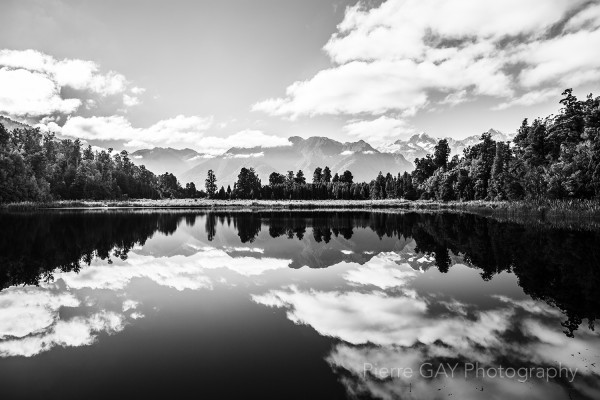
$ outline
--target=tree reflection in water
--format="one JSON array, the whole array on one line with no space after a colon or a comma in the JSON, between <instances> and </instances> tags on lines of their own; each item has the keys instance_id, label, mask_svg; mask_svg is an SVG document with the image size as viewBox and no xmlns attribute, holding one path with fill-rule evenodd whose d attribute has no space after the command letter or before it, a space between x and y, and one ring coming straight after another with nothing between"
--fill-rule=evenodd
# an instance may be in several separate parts
<instances>
[{"instance_id":1,"label":"tree reflection in water","mask_svg":"<svg viewBox=\"0 0 600 400\"><path fill-rule=\"evenodd\" d=\"M208 212L137 210L133 211L73 211L0 214L0 314L0 357L34 356L57 346L72 347L92 345L100 335L120 332L155 311L144 304L168 288L188 293L178 296L177 310L195 309L197 303L189 302L190 291L199 296L216 296L220 299L202 303L212 314L201 314L201 324L218 322L210 315L221 315L232 298L244 299L236 307L261 306L248 309L247 319L252 320L267 306L286 308L286 313L269 313L273 325L263 325L266 347L271 346L270 334L280 335L281 319L312 327L319 340L330 340L328 347L316 359L325 360L349 394L391 397L408 397L403 380L382 380L360 374L361 363L377 361L382 365L418 367L418 363L466 360L522 366L538 366L560 361L585 369L594 356L588 352L600 342L597 334L592 332L600 304L597 293L600 240L599 232L524 225L464 214L294 211L252 212ZM596 371L589 368L575 384L560 382L562 392L552 392L557 387L535 383L533 389L500 381L486 382L486 390L522 398L531 394L554 399L568 389L594 399L598 383ZM445 384L448 391L466 398L476 382L453 381L414 382L423 399L437 396L435 385ZM177 331L188 332L192 321L178 320ZM315 348L308 344L293 354L297 358ZM282 336L285 342L300 328L295 325ZM220 340L207 338L207 346L218 345ZM222 361L239 361L233 352ZM226 318L233 327L240 316ZM147 340L150 330L137 338ZM324 378L323 371L310 379ZM140 292L151 296L142 301ZM3 372L11 371L9 360ZM187 354L185 343L178 349ZM216 329L215 339L224 335Z\"/></svg>"},{"instance_id":2,"label":"tree reflection in water","mask_svg":"<svg viewBox=\"0 0 600 400\"><path fill-rule=\"evenodd\" d=\"M415 240L415 251L433 258L440 272L447 273L456 259L480 269L482 279L487 280L504 271L515 273L525 293L537 300L542 300L562 311L567 319L563 323L566 335L572 337L585 318L592 330L600 307L598 291L600 280L600 232L548 228L503 222L474 215L458 214L359 212L214 212L209 213L138 211L134 212L73 212L7 213L0 216L0 288L18 285L36 285L44 281L52 281L55 270L76 272L96 258L110 262L115 258L125 260L133 247L142 245L157 232L167 235L175 233L181 223L196 229L203 225L209 242L215 238L221 226L233 224L241 243L253 243L262 231L273 237L301 241L311 251L290 253L291 267L327 268L347 258L347 253L332 250L332 240L342 238L351 246L365 250L356 261L364 263L378 253L396 250L400 241ZM197 219L204 219L204 224L196 224ZM360 238L355 237L360 230Z\"/></svg>"}]
</instances>

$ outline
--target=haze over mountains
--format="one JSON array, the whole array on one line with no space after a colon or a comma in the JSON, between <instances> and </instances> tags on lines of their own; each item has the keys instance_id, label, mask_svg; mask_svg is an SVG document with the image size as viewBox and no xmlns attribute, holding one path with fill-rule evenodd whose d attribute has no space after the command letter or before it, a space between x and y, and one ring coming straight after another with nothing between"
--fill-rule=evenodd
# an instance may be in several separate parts
<instances>
[{"instance_id":1,"label":"haze over mountains","mask_svg":"<svg viewBox=\"0 0 600 400\"><path fill-rule=\"evenodd\" d=\"M415 158L422 158L428 154L432 154L435 146L440 139L430 136L424 133L411 136L408 140L398 140L379 149L383 152L388 152L397 154L401 154L408 160L413 162ZM481 135L473 135L466 138L459 140L448 137L447 138L451 151L451 155L461 154L466 147L471 146L480 142ZM490 129L485 133L490 133L493 140L498 141L507 141L512 140L513 135L503 133L494 129Z\"/></svg>"},{"instance_id":2,"label":"haze over mountains","mask_svg":"<svg viewBox=\"0 0 600 400\"><path fill-rule=\"evenodd\" d=\"M26 128L30 127L29 125L19 122L7 117L0 115L0 122L4 127L7 131L11 131L14 129Z\"/></svg>"},{"instance_id":3,"label":"haze over mountains","mask_svg":"<svg viewBox=\"0 0 600 400\"><path fill-rule=\"evenodd\" d=\"M405 140L398 140L384 147L376 149L363 140L344 143L324 137L312 137L305 139L298 137L289 137L289 146L242 148L232 148L223 154L212 158L190 149L178 150L167 148L159 148L139 150L131 154L135 163L142 164L155 173L173 172L181 182L192 182L202 187L207 172L210 168L216 173L219 185L234 184L242 167L254 167L264 184L268 181L269 174L275 171L284 174L289 170L296 171L302 169L309 182L315 167L329 166L333 173L340 173L347 169L353 173L356 181L370 181L381 171L395 173L413 170L413 159L432 153L439 139L422 133ZM481 135L474 135L461 140L447 138L453 155L462 153L463 149L479 142ZM512 136L493 129L489 129L493 139L499 141L510 141Z\"/></svg>"},{"instance_id":4,"label":"haze over mountains","mask_svg":"<svg viewBox=\"0 0 600 400\"><path fill-rule=\"evenodd\" d=\"M342 143L325 137L312 137L305 139L298 137L289 137L289 146L242 148L232 148L222 155L217 157L204 159L195 166L180 176L180 180L187 182L192 181L202 185L208 169L213 169L220 183L224 185L231 184L237 180L237 176L242 167L253 167L263 182L268 182L268 175L275 171L284 174L289 170L296 171L303 170L309 182L315 168L329 166L333 174L349 170L353 173L356 181L369 181L381 171L400 172L412 170L413 165L400 154L382 153L363 141Z\"/></svg>"},{"instance_id":5,"label":"haze over mountains","mask_svg":"<svg viewBox=\"0 0 600 400\"><path fill-rule=\"evenodd\" d=\"M355 181L370 181L381 171L395 174L406 171L412 172L414 159L423 157L432 153L439 139L422 132L404 140L401 139L377 149L363 140L343 143L326 137L310 137L306 139L296 136L288 138L289 145L275 147L231 148L223 154L215 157L200 153L190 148L180 149L158 147L134 151L130 155L133 162L139 165L145 165L147 169L157 174L169 172L177 176L180 182L193 182L199 187L203 187L207 172L210 168L215 172L219 185L233 185L242 167L254 167L263 183L267 183L269 175L273 172L284 174L290 170L295 171L302 170L310 183L315 168L329 166L333 174L349 170L353 173ZM447 137L451 150L451 154L461 154L464 149L479 142L481 135L475 135L459 140ZM0 122L9 130L30 126L0 115ZM491 128L488 132L495 141L509 141L513 136Z\"/></svg>"},{"instance_id":6,"label":"haze over mountains","mask_svg":"<svg viewBox=\"0 0 600 400\"><path fill-rule=\"evenodd\" d=\"M144 164L146 168L155 173L160 174L167 172L173 173L174 175L178 176L187 171L191 168L199 163L202 159L203 155L189 148L183 149L179 149L156 147L155 148L138 150L131 154L132 161L137 165Z\"/></svg>"}]
</instances>

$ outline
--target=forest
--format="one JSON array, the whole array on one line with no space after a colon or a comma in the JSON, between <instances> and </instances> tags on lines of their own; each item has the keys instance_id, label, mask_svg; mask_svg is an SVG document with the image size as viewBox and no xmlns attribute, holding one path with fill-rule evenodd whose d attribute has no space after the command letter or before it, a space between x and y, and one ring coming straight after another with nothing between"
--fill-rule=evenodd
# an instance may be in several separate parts
<instances>
[{"instance_id":1,"label":"forest","mask_svg":"<svg viewBox=\"0 0 600 400\"><path fill-rule=\"evenodd\" d=\"M325 199L433 199L443 201L494 200L579 199L600 199L600 97L587 96L585 100L578 100L568 88L563 93L559 114L522 122L512 142L495 142L489 134L483 134L479 143L464 150L463 154L450 157L450 148L446 139L438 141L432 154L416 159L414 171L394 174L381 172L369 182L355 182L351 170L333 174L328 166L316 168L308 179L302 171L272 172L264 186L253 168L242 168L233 187L218 187L215 171L209 170L205 182L205 191L197 189L193 182L181 185L172 173L156 175L142 166L134 165L126 151L115 152L111 149L95 151L90 146L84 147L79 140L58 139L51 133L42 133L38 128L18 128L9 132L0 123L0 203L24 201L45 201L65 199L88 199L93 200L143 198L187 198L206 197L223 200L232 199L314 200Z\"/></svg>"},{"instance_id":2,"label":"forest","mask_svg":"<svg viewBox=\"0 0 600 400\"><path fill-rule=\"evenodd\" d=\"M526 118L519 128L512 142L495 142L489 134L483 134L479 143L465 149L462 156L456 155L450 158L450 148L446 139L440 140L434 149L434 153L415 160L415 168L411 173L385 174L381 172L370 182L354 183L351 171L333 175L328 167L316 168L312 177L312 183L308 183L303 171L289 171L284 175L274 172L270 175L268 184L263 186L253 168L242 168L233 189L221 187L217 192L216 180L213 171L209 171L206 183L206 192L209 197L220 199L388 199L401 198L409 200L430 199L445 201L491 200L502 201L549 199L600 199L600 97L595 98L590 94L584 101L578 100L568 88L563 93L559 114L536 119L531 124Z\"/></svg>"},{"instance_id":3,"label":"forest","mask_svg":"<svg viewBox=\"0 0 600 400\"><path fill-rule=\"evenodd\" d=\"M112 153L113 149L93 151L91 146L83 147L80 141L67 139L57 140L53 133L41 133L38 128L18 128L9 132L0 123L0 203L24 201L46 201L64 199L83 199L102 200L106 199L196 197L201 195L191 182L183 189L174 175L167 173L157 176L143 166L134 165L126 151Z\"/></svg>"}]
</instances>

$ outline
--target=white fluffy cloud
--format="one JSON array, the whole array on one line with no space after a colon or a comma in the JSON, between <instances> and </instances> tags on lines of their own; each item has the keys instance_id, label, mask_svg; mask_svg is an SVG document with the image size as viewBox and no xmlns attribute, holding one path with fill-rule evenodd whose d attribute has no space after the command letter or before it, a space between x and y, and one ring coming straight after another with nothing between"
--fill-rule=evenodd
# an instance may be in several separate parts
<instances>
[{"instance_id":1,"label":"white fluffy cloud","mask_svg":"<svg viewBox=\"0 0 600 400\"><path fill-rule=\"evenodd\" d=\"M520 47L521 60L529 64L526 68L522 70L519 76L520 83L527 88L534 88L544 84L554 84L558 83L563 86L569 85L574 86L589 82L597 81L600 77L600 59L595 51L591 50L600 48L600 28L593 31L583 30L548 40L539 40ZM597 20L600 22L600 15Z\"/></svg>"},{"instance_id":2,"label":"white fluffy cloud","mask_svg":"<svg viewBox=\"0 0 600 400\"><path fill-rule=\"evenodd\" d=\"M287 139L265 134L256 130L245 130L226 137L207 136L207 132L213 125L213 117L186 116L180 115L170 119L162 120L147 128L135 128L124 116L115 115L106 117L85 117L77 116L69 118L59 132L67 136L89 140L116 140L125 141L126 146L136 148L158 146L167 146L180 148L189 147L210 155L218 155L232 147L248 147L261 146L268 147L284 145L289 145Z\"/></svg>"},{"instance_id":3,"label":"white fluffy cloud","mask_svg":"<svg viewBox=\"0 0 600 400\"><path fill-rule=\"evenodd\" d=\"M73 113L81 104L81 100L77 99L63 99L60 95L60 87L52 80L47 76L43 74L22 69L15 70L2 67L0 70L0 112L4 112L11 115L30 116L38 116L50 114L54 112L67 113Z\"/></svg>"},{"instance_id":4,"label":"white fluffy cloud","mask_svg":"<svg viewBox=\"0 0 600 400\"><path fill-rule=\"evenodd\" d=\"M373 120L359 120L351 121L344 126L345 133L361 139L367 140L372 144L376 146L387 144L392 139L403 137L416 133L415 128L410 125L405 119L401 119L385 116L385 115Z\"/></svg>"},{"instance_id":5,"label":"white fluffy cloud","mask_svg":"<svg viewBox=\"0 0 600 400\"><path fill-rule=\"evenodd\" d=\"M61 95L61 89L66 87L102 97L120 94L124 95L123 100L125 105L133 105L139 102L137 96L144 92L142 88L134 88L127 94L129 83L123 75L113 71L101 72L99 66L91 61L76 59L68 59L58 60L51 56L35 50L13 50L5 49L0 51L0 86L3 90L0 94L0 112L18 116L41 116L56 113L70 114L76 111L82 103L81 99L75 98L64 99Z\"/></svg>"},{"instance_id":6,"label":"white fluffy cloud","mask_svg":"<svg viewBox=\"0 0 600 400\"><path fill-rule=\"evenodd\" d=\"M468 93L466 89L459 91L448 94L440 103L441 104L447 104L451 106L455 106L456 105L464 102L468 100L467 95L468 97Z\"/></svg>"},{"instance_id":7,"label":"white fluffy cloud","mask_svg":"<svg viewBox=\"0 0 600 400\"><path fill-rule=\"evenodd\" d=\"M336 67L321 71L310 80L295 83L287 88L287 98L271 99L255 104L253 110L265 111L274 115L288 115L295 118L301 115L342 114L362 114L380 115L391 110L401 111L406 115L411 115L428 103L428 91L434 89L449 92L471 87L474 93L482 95L505 96L512 94L509 77L503 72L499 72L501 66L494 59L480 59L472 62L465 58L456 57L441 63L430 61L419 62L407 59L401 60L353 61Z\"/></svg>"},{"instance_id":8,"label":"white fluffy cloud","mask_svg":"<svg viewBox=\"0 0 600 400\"><path fill-rule=\"evenodd\" d=\"M123 75L113 71L105 73L101 73L97 64L91 61L76 59L69 59L57 60L53 57L35 50L6 50L0 50L0 65L15 69L23 69L37 72L45 74L51 78L60 86L67 86L79 90L88 90L103 95L110 95L120 93L126 90L127 80Z\"/></svg>"},{"instance_id":9,"label":"white fluffy cloud","mask_svg":"<svg viewBox=\"0 0 600 400\"><path fill-rule=\"evenodd\" d=\"M200 117L194 116L188 117L180 115L170 119L160 121L148 128L136 128L123 116L115 115L104 117L85 117L77 116L69 118L61 129L63 135L89 140L117 140L126 141L126 145L133 147L138 147L158 145L174 146L181 145L193 145L201 139L205 131L212 126L212 117Z\"/></svg>"},{"instance_id":10,"label":"white fluffy cloud","mask_svg":"<svg viewBox=\"0 0 600 400\"><path fill-rule=\"evenodd\" d=\"M370 114L376 116L392 111L413 114L439 97L440 103L450 106L482 96L496 97L506 108L512 100L523 96L523 92L533 90L539 92L557 86L576 86L596 81L600 76L600 62L594 51L585 50L600 47L600 13L598 5L582 0L511 0L491 2L476 0L434 0L430 1L408 0L389 0L371 9L361 2L347 9L344 19L324 48L333 63L332 67L321 71L311 78L290 84L284 97L265 100L254 105L253 110L294 118L303 115L336 114ZM541 95L528 97L515 104L529 105L549 98Z\"/></svg>"},{"instance_id":11,"label":"white fluffy cloud","mask_svg":"<svg viewBox=\"0 0 600 400\"><path fill-rule=\"evenodd\" d=\"M135 106L140 104L140 101L138 97L126 94L124 94L123 97L123 104L128 107L130 107Z\"/></svg>"},{"instance_id":12,"label":"white fluffy cloud","mask_svg":"<svg viewBox=\"0 0 600 400\"><path fill-rule=\"evenodd\" d=\"M497 110L502 110L510 107L517 106L527 106L540 103L554 97L557 97L561 90L553 88L545 89L531 91L524 94L518 97L514 98L509 101L503 102L493 108Z\"/></svg>"}]
</instances>

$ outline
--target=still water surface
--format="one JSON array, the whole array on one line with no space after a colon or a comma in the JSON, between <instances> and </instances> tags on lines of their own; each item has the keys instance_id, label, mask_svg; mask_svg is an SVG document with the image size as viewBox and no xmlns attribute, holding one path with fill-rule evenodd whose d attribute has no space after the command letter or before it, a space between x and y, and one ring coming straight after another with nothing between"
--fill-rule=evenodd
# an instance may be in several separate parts
<instances>
[{"instance_id":1,"label":"still water surface","mask_svg":"<svg viewBox=\"0 0 600 400\"><path fill-rule=\"evenodd\" d=\"M600 309L600 232L542 228L501 222L472 215L368 212L266 212L242 213L65 211L61 212L0 214L0 395L1 399L142 398L223 398L334 399L338 398L427 399L596 399L600 398L600 336L593 326Z\"/></svg>"}]
</instances>

